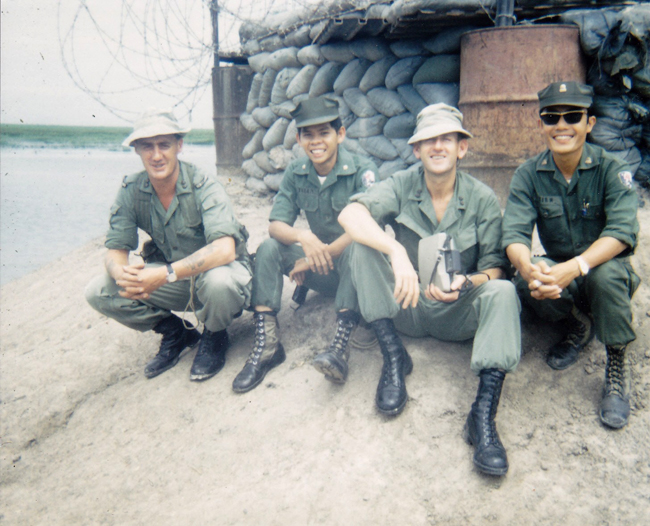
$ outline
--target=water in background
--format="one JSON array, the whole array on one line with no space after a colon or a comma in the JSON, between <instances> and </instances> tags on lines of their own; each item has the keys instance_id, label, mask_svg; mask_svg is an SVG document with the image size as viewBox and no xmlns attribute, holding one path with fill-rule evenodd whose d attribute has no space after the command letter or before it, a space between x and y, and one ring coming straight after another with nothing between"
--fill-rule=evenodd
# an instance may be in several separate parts
<instances>
[{"instance_id":1,"label":"water in background","mask_svg":"<svg viewBox=\"0 0 650 526\"><path fill-rule=\"evenodd\" d=\"M142 164L138 156L131 151L111 151L99 149L71 148L5 148L0 148L0 167L1 171L0 190L0 284L4 284L37 269L94 239L105 234L108 224L108 214L124 176L142 170ZM193 163L210 173L214 173L216 160L214 146L200 146L184 144L180 159Z\"/></svg>"}]
</instances>

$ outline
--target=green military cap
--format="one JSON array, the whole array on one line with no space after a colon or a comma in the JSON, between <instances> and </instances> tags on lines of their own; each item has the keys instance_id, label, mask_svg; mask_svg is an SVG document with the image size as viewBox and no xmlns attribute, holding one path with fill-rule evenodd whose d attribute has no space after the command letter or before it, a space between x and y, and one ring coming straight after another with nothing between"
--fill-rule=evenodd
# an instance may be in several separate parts
<instances>
[{"instance_id":1,"label":"green military cap","mask_svg":"<svg viewBox=\"0 0 650 526\"><path fill-rule=\"evenodd\" d=\"M300 102L296 108L291 112L291 116L295 119L297 128L299 128L331 122L339 118L339 106L336 100L323 96L318 98L308 99Z\"/></svg>"},{"instance_id":2,"label":"green military cap","mask_svg":"<svg viewBox=\"0 0 650 526\"><path fill-rule=\"evenodd\" d=\"M574 106L584 108L589 108L592 104L594 92L591 86L572 81L567 82L555 82L550 84L542 90L538 92L538 96L541 110L551 106L557 106L561 105Z\"/></svg>"}]
</instances>

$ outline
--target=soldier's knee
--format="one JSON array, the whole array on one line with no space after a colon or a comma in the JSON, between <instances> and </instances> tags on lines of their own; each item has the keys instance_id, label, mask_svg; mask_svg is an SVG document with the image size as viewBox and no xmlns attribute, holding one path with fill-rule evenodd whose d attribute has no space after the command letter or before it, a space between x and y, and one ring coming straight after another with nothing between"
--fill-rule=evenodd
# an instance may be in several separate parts
<instances>
[{"instance_id":1,"label":"soldier's knee","mask_svg":"<svg viewBox=\"0 0 650 526\"><path fill-rule=\"evenodd\" d=\"M591 290L597 293L605 292L624 283L626 278L626 273L623 272L622 265L618 260L610 260L592 269L587 276L587 281Z\"/></svg>"},{"instance_id":2,"label":"soldier's knee","mask_svg":"<svg viewBox=\"0 0 650 526\"><path fill-rule=\"evenodd\" d=\"M86 300L92 308L100 312L104 311L103 307L105 300L108 296L105 291L108 277L106 274L101 276L98 276L91 280L86 287L84 292Z\"/></svg>"},{"instance_id":3,"label":"soldier's knee","mask_svg":"<svg viewBox=\"0 0 650 526\"><path fill-rule=\"evenodd\" d=\"M270 237L260 244L257 250L256 255L256 262L260 262L269 259L275 259L280 258L281 254L281 248L285 245L283 245L278 241Z\"/></svg>"}]
</instances>

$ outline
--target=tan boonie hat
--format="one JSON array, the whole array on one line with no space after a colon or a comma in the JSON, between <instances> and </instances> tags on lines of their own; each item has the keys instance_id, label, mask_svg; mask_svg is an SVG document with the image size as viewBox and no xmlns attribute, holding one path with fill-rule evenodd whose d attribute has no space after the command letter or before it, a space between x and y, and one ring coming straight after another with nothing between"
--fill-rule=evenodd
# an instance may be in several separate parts
<instances>
[{"instance_id":1,"label":"tan boonie hat","mask_svg":"<svg viewBox=\"0 0 650 526\"><path fill-rule=\"evenodd\" d=\"M162 110L153 108L146 111L138 117L134 124L132 133L123 141L122 146L129 147L138 139L149 138L162 135L179 135L183 136L191 131L191 128L182 128L176 119L171 110Z\"/></svg>"},{"instance_id":2,"label":"tan boonie hat","mask_svg":"<svg viewBox=\"0 0 650 526\"><path fill-rule=\"evenodd\" d=\"M462 127L463 114L457 109L444 103L437 103L426 107L418 114L416 124L414 135L409 139L408 144L412 144L446 134L455 132L463 134L468 138L472 138L474 136Z\"/></svg>"},{"instance_id":3,"label":"tan boonie hat","mask_svg":"<svg viewBox=\"0 0 650 526\"><path fill-rule=\"evenodd\" d=\"M339 106L338 101L323 96L302 101L297 105L296 109L291 112L291 116L296 122L296 127L299 128L331 122L339 118Z\"/></svg>"},{"instance_id":4,"label":"tan boonie hat","mask_svg":"<svg viewBox=\"0 0 650 526\"><path fill-rule=\"evenodd\" d=\"M567 82L554 82L538 92L538 96L541 110L551 106L561 106L559 105L574 106L584 108L589 108L592 104L594 92L593 87L573 81Z\"/></svg>"}]
</instances>

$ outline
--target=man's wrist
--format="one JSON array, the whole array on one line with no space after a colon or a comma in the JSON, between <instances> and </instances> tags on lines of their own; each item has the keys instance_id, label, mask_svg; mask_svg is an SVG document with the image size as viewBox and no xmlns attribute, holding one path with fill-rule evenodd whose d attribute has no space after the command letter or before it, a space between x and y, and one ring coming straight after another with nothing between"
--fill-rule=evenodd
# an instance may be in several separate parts
<instances>
[{"instance_id":1,"label":"man's wrist","mask_svg":"<svg viewBox=\"0 0 650 526\"><path fill-rule=\"evenodd\" d=\"M585 276L589 273L590 269L589 265L582 256L577 256L573 259L575 259L578 265L578 269L581 276Z\"/></svg>"}]
</instances>

